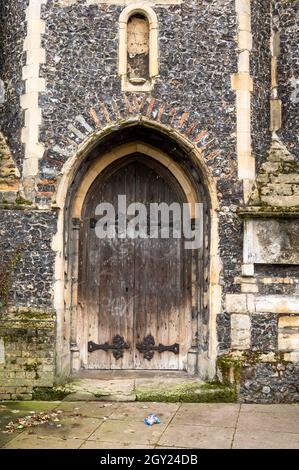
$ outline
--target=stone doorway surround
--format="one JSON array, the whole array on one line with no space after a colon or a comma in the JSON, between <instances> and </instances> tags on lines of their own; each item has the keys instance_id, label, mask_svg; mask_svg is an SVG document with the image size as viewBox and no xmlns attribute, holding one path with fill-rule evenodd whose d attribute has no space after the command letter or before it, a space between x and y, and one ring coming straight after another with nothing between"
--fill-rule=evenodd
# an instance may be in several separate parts
<instances>
[{"instance_id":1,"label":"stone doorway surround","mask_svg":"<svg viewBox=\"0 0 299 470\"><path fill-rule=\"evenodd\" d=\"M80 213L85 196L91 184L103 169L116 160L134 152L139 152L157 160L168 168L168 169L179 182L187 197L188 202L192 203L197 200L196 192L189 177L184 169L167 155L155 147L140 141L128 143L103 153L89 164L85 161L101 139L101 131L94 134L87 139L77 154L66 163L57 193L58 225L58 231L53 241L53 247L56 252L56 277L54 295L54 299L57 316L57 376L62 378L80 370L80 353L77 342L77 290L78 224L80 220ZM218 245L217 214L216 216L217 201L214 183L199 152L175 131L170 137L177 139L177 145L182 146L190 163L196 168L205 186L208 202L207 214L209 219L205 241L206 254L205 277L208 282L202 298L202 307L208 322L198 327L200 313L193 311L192 328L192 347L188 356L188 370L192 373L197 373L203 379L215 377L217 351L216 346L217 342L216 333L216 315L220 313L221 299L221 289L218 283L218 277L221 269L217 251ZM151 123L150 127L163 134L166 130L163 125ZM105 136L113 133L113 129L109 130L105 129ZM122 125L123 128L132 127L132 122ZM147 129L147 123L142 123L143 128ZM81 172L80 178L78 178L79 167ZM82 167L85 171L82 178ZM140 124L138 120L133 126Z\"/></svg>"}]
</instances>

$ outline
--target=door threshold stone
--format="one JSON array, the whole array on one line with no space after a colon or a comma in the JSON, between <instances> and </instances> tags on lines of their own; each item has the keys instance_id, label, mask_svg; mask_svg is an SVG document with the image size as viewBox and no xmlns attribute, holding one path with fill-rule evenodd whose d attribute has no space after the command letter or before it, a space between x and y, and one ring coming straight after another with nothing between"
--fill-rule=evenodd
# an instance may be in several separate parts
<instances>
[{"instance_id":1,"label":"door threshold stone","mask_svg":"<svg viewBox=\"0 0 299 470\"><path fill-rule=\"evenodd\" d=\"M126 402L138 401L143 402L168 402L197 403L236 402L236 391L234 387L227 386L217 382L205 382L193 376L189 376L186 374L169 375L158 372L156 377L151 370L149 374L139 374L128 376L121 374L111 374L110 379L108 373L100 378L92 378L92 373L88 379L86 373L83 377L77 377L66 383L53 386L52 388L36 388L34 391L34 399L44 400L55 399L60 399L66 401L103 401Z\"/></svg>"}]
</instances>

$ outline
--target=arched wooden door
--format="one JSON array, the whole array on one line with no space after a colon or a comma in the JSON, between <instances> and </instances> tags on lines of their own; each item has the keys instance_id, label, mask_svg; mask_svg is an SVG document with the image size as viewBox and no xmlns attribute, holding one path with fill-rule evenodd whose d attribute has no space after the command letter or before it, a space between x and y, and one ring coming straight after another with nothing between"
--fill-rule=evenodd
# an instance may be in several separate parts
<instances>
[{"instance_id":1,"label":"arched wooden door","mask_svg":"<svg viewBox=\"0 0 299 470\"><path fill-rule=\"evenodd\" d=\"M110 203L117 209L118 195L126 195L127 206L134 202L141 202L149 208L149 203L161 203L186 202L178 184L166 169L150 159L144 160L142 156L134 156L120 167L112 168L94 182L86 198L83 209L83 221L80 232L79 293L79 300L87 330L88 363L86 367L92 369L186 369L187 352L191 345L191 271L192 255L190 250L184 249L184 238L130 238L130 233L125 238L101 239L97 237L95 227L97 219L95 214L97 205L103 202Z\"/></svg>"}]
</instances>

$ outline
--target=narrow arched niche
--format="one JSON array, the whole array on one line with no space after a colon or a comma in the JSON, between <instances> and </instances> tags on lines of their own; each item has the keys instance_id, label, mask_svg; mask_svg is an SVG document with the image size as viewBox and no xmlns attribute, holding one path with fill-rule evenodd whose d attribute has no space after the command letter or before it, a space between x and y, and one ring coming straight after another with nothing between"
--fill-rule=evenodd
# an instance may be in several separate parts
<instances>
[{"instance_id":1,"label":"narrow arched niche","mask_svg":"<svg viewBox=\"0 0 299 470\"><path fill-rule=\"evenodd\" d=\"M120 16L119 23L119 74L121 78L122 91L130 91L134 92L141 91L151 91L154 85L154 82L159 72L158 53L158 23L156 14L151 8L143 4L134 4L124 9Z\"/></svg>"},{"instance_id":2,"label":"narrow arched niche","mask_svg":"<svg viewBox=\"0 0 299 470\"><path fill-rule=\"evenodd\" d=\"M150 50L149 46L149 23L147 18L144 14L136 13L131 15L128 21L127 30L127 76L130 83L138 85L146 83L149 79L149 54Z\"/></svg>"}]
</instances>

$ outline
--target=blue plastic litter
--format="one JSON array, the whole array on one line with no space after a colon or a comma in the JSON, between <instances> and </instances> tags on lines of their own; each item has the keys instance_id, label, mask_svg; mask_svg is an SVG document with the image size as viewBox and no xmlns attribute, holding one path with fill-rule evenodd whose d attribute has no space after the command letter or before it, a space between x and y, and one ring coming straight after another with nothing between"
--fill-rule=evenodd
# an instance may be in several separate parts
<instances>
[{"instance_id":1,"label":"blue plastic litter","mask_svg":"<svg viewBox=\"0 0 299 470\"><path fill-rule=\"evenodd\" d=\"M144 423L148 425L149 426L151 426L155 424L160 424L161 421L159 419L155 414L149 414L147 418L144 419Z\"/></svg>"}]
</instances>

